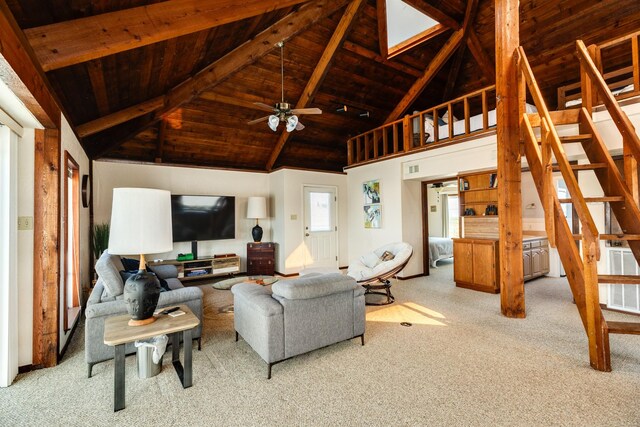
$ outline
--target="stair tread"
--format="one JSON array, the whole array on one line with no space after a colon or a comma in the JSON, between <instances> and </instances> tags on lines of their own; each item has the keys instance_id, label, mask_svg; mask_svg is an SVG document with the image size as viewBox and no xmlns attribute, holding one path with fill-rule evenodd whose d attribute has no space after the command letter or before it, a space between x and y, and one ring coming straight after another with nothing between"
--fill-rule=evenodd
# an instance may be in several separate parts
<instances>
[{"instance_id":1,"label":"stair tread","mask_svg":"<svg viewBox=\"0 0 640 427\"><path fill-rule=\"evenodd\" d=\"M586 203L610 202L622 202L625 200L624 196L607 196L603 197L585 197L584 199ZM561 203L572 203L572 200L569 198L562 198L558 200Z\"/></svg>"},{"instance_id":2,"label":"stair tread","mask_svg":"<svg viewBox=\"0 0 640 427\"><path fill-rule=\"evenodd\" d=\"M634 322L609 321L608 321L606 321L607 327L609 333L625 334L629 334L640 335L640 323Z\"/></svg>"},{"instance_id":3,"label":"stair tread","mask_svg":"<svg viewBox=\"0 0 640 427\"><path fill-rule=\"evenodd\" d=\"M577 135L559 136L560 142L563 143L581 143L585 141L591 140L593 136L592 134L579 134ZM538 141L539 145L541 143L541 139L539 138L538 137Z\"/></svg>"},{"instance_id":4,"label":"stair tread","mask_svg":"<svg viewBox=\"0 0 640 427\"><path fill-rule=\"evenodd\" d=\"M640 276L636 275L598 275L598 283L615 284L640 284Z\"/></svg>"}]
</instances>

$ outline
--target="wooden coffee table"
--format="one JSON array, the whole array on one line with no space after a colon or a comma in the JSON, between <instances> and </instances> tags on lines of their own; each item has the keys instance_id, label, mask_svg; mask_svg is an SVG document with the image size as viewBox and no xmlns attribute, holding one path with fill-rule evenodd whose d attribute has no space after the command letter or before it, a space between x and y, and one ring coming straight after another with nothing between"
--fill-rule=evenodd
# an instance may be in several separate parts
<instances>
[{"instance_id":1,"label":"wooden coffee table","mask_svg":"<svg viewBox=\"0 0 640 427\"><path fill-rule=\"evenodd\" d=\"M173 365L184 388L192 386L192 342L191 335L192 329L199 325L200 321L186 305L179 305L180 309L186 314L175 317L167 315L158 315L156 321L150 324L141 326L129 326L128 322L131 317L126 315L111 317L106 319L104 329L104 344L115 347L114 374L114 412L124 409L125 405L125 344L139 340L147 339L156 336L166 334L170 335L172 347L172 359ZM183 336L184 350L184 367L180 361L180 335L181 331Z\"/></svg>"}]
</instances>

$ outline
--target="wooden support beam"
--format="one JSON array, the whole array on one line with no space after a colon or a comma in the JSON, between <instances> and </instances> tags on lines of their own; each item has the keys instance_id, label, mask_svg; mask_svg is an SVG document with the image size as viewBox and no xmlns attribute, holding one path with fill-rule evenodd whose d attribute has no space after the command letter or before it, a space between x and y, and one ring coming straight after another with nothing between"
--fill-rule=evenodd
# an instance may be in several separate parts
<instances>
[{"instance_id":1,"label":"wooden support beam","mask_svg":"<svg viewBox=\"0 0 640 427\"><path fill-rule=\"evenodd\" d=\"M388 38L386 16L386 0L377 0L376 2L377 22L378 34L379 52L382 57L387 58L388 56L388 44L387 42Z\"/></svg>"},{"instance_id":2,"label":"wooden support beam","mask_svg":"<svg viewBox=\"0 0 640 427\"><path fill-rule=\"evenodd\" d=\"M177 108L199 96L206 90L212 88L226 79L239 70L255 62L274 49L277 42L287 40L310 27L321 19L337 11L346 4L349 0L320 0L301 6L298 10L288 15L256 36L206 67L195 75L189 78L172 89L165 95L163 107L157 110L153 119L143 120L117 138L111 138L107 141L87 147L91 153L93 158L99 157L110 151ZM121 117L119 123L113 122L111 126L126 122L126 114ZM138 108L137 105L125 110Z\"/></svg>"},{"instance_id":3,"label":"wooden support beam","mask_svg":"<svg viewBox=\"0 0 640 427\"><path fill-rule=\"evenodd\" d=\"M453 90L457 81L459 73L466 50L466 42L470 28L471 28L477 12L478 0L468 0L463 23L463 40L460 45L452 62L449 73L442 100L445 102L451 98L453 94Z\"/></svg>"},{"instance_id":4,"label":"wooden support beam","mask_svg":"<svg viewBox=\"0 0 640 427\"><path fill-rule=\"evenodd\" d=\"M493 84L496 78L496 67L484 49L477 35L473 29L469 28L467 40L467 45L483 73L487 79L489 84ZM496 63L498 61L496 56ZM501 29L497 30L501 32Z\"/></svg>"},{"instance_id":5,"label":"wooden support beam","mask_svg":"<svg viewBox=\"0 0 640 427\"><path fill-rule=\"evenodd\" d=\"M157 110L163 107L165 103L165 96L160 96L136 105L124 109L83 124L76 127L76 131L79 137L83 138L99 132L130 120L134 118L139 117Z\"/></svg>"},{"instance_id":6,"label":"wooden support beam","mask_svg":"<svg viewBox=\"0 0 640 427\"><path fill-rule=\"evenodd\" d=\"M51 24L25 30L26 35L44 70L48 71L95 59L215 27L302 3L309 0L243 0L241 8L236 0L173 0Z\"/></svg>"},{"instance_id":7,"label":"wooden support beam","mask_svg":"<svg viewBox=\"0 0 640 427\"><path fill-rule=\"evenodd\" d=\"M53 128L60 128L61 113L59 105L29 43L14 18L5 0L0 0L0 77L29 109L43 126Z\"/></svg>"},{"instance_id":8,"label":"wooden support beam","mask_svg":"<svg viewBox=\"0 0 640 427\"><path fill-rule=\"evenodd\" d=\"M524 288L522 254L522 213L521 190L521 167L517 67L517 49L519 45L519 0L495 0L496 56L497 140L498 198L500 253L499 252L500 271L501 305L502 314L508 317L525 318Z\"/></svg>"},{"instance_id":9,"label":"wooden support beam","mask_svg":"<svg viewBox=\"0 0 640 427\"><path fill-rule=\"evenodd\" d=\"M436 7L424 0L402 0L403 2L424 13L437 21L442 24L452 29L456 30L460 27L460 23L455 19L446 14Z\"/></svg>"},{"instance_id":10,"label":"wooden support beam","mask_svg":"<svg viewBox=\"0 0 640 427\"><path fill-rule=\"evenodd\" d=\"M396 106L386 119L385 124L393 121L399 118L411 105L418 97L437 73L442 67L457 48L462 40L463 29L456 30L429 64L420 78L419 77L402 99Z\"/></svg>"},{"instance_id":11,"label":"wooden support beam","mask_svg":"<svg viewBox=\"0 0 640 427\"><path fill-rule=\"evenodd\" d=\"M345 10L320 59L306 85L299 100L295 105L295 108L306 108L314 98L326 75L329 69L336 52L342 43L353 23L354 19L364 0L352 0ZM270 156L266 165L266 170L271 171L277 159L285 145L291 135L291 132L282 131Z\"/></svg>"},{"instance_id":12,"label":"wooden support beam","mask_svg":"<svg viewBox=\"0 0 640 427\"><path fill-rule=\"evenodd\" d=\"M347 40L345 40L343 44L343 49L361 56L375 61L414 77L419 77L422 75L422 71L395 60L389 60L374 52L361 46Z\"/></svg>"},{"instance_id":13,"label":"wooden support beam","mask_svg":"<svg viewBox=\"0 0 640 427\"><path fill-rule=\"evenodd\" d=\"M34 247L37 248L34 259L33 296L33 365L39 367L50 367L57 365L58 350L59 314L60 252L60 204L61 142L60 131L56 129L35 130L34 237Z\"/></svg>"}]
</instances>

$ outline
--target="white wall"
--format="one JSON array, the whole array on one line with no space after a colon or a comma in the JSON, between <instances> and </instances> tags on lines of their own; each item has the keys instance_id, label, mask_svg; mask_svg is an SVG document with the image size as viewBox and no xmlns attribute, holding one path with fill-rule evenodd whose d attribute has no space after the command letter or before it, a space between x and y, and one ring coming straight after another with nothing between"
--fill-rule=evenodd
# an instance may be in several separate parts
<instances>
[{"instance_id":1,"label":"white wall","mask_svg":"<svg viewBox=\"0 0 640 427\"><path fill-rule=\"evenodd\" d=\"M61 167L60 180L60 210L61 214L60 235L60 257L59 318L59 351L61 351L69 337L71 330L65 332L64 327L64 310L67 310L63 305L64 279L64 251L66 236L64 230L63 218L64 208L67 202L64 197L64 188L66 184L66 165L64 162L66 151L75 160L79 167L79 175L81 180L82 175L89 174L89 159L76 137L64 116L62 116L61 123L61 156L60 163ZM91 272L89 269L89 235L90 231L89 226L89 208L83 208L79 197L80 208L79 217L79 228L80 234L79 238L80 252L79 266L80 270L80 284L81 288L89 289L91 281ZM87 295L81 295L81 302L89 296Z\"/></svg>"},{"instance_id":2,"label":"white wall","mask_svg":"<svg viewBox=\"0 0 640 427\"><path fill-rule=\"evenodd\" d=\"M443 209L442 198L439 191L429 185L428 192L428 202L427 206L428 218L428 228L430 236L443 236ZM432 207L435 207L435 211L432 211Z\"/></svg>"},{"instance_id":3,"label":"white wall","mask_svg":"<svg viewBox=\"0 0 640 427\"><path fill-rule=\"evenodd\" d=\"M198 257L204 257L222 253L235 253L241 257L242 263L241 268L246 270L246 244L252 241L251 230L255 225L255 220L246 219L247 198L251 196L262 196L269 197L269 183L268 174L258 173L180 167L160 165L98 161L94 163L94 224L110 222L113 188L130 187L155 188L171 191L171 194L236 196L236 239L205 241L198 242ZM191 253L191 242L176 242L171 252L160 254L150 254L149 259L175 259L179 253ZM272 240L271 227L271 219L259 221L264 232L263 241ZM268 212L269 216L273 216L273 212Z\"/></svg>"}]
</instances>

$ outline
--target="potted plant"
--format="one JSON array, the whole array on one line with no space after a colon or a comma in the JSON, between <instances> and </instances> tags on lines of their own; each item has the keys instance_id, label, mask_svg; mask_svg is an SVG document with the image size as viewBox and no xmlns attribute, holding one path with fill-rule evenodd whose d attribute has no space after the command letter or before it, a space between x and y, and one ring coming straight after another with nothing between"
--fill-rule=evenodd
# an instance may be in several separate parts
<instances>
[{"instance_id":1,"label":"potted plant","mask_svg":"<svg viewBox=\"0 0 640 427\"><path fill-rule=\"evenodd\" d=\"M103 223L101 224L97 224L94 226L92 238L93 248L93 253L96 261L108 247L110 225L107 223Z\"/></svg>"}]
</instances>

